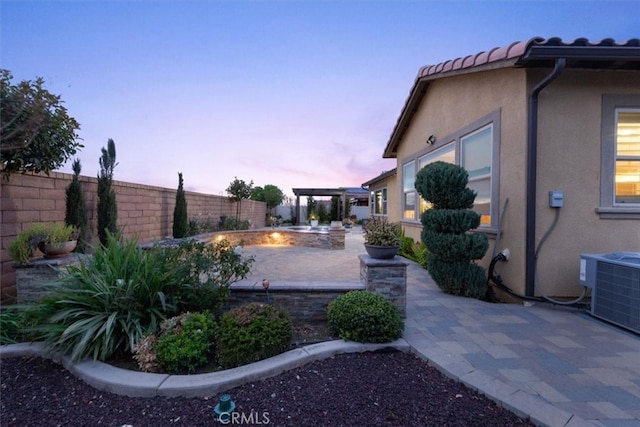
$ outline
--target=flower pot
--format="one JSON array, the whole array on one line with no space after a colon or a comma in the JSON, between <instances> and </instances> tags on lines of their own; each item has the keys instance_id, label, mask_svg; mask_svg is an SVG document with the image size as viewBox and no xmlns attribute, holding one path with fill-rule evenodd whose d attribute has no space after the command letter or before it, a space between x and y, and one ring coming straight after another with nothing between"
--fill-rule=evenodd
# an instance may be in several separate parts
<instances>
[{"instance_id":1,"label":"flower pot","mask_svg":"<svg viewBox=\"0 0 640 427\"><path fill-rule=\"evenodd\" d=\"M396 256L399 251L400 247L399 245L393 246L380 246L374 245L364 244L366 250L368 254L371 258L380 259L390 259Z\"/></svg>"},{"instance_id":2,"label":"flower pot","mask_svg":"<svg viewBox=\"0 0 640 427\"><path fill-rule=\"evenodd\" d=\"M319 222L318 220L310 220L311 227L317 227Z\"/></svg>"},{"instance_id":3,"label":"flower pot","mask_svg":"<svg viewBox=\"0 0 640 427\"><path fill-rule=\"evenodd\" d=\"M342 226L342 221L331 221L330 227L333 228L341 228Z\"/></svg>"},{"instance_id":4,"label":"flower pot","mask_svg":"<svg viewBox=\"0 0 640 427\"><path fill-rule=\"evenodd\" d=\"M44 254L45 258L57 258L66 256L70 254L75 249L77 244L77 240L73 240L55 244L48 244L43 242L38 245L38 249Z\"/></svg>"}]
</instances>

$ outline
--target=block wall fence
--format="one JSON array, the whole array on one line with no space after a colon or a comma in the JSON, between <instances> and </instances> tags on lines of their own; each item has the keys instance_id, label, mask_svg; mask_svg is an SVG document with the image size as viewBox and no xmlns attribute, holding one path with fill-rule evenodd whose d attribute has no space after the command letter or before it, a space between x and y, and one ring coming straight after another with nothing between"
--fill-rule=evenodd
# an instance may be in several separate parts
<instances>
[{"instance_id":1,"label":"block wall fence","mask_svg":"<svg viewBox=\"0 0 640 427\"><path fill-rule=\"evenodd\" d=\"M15 302L16 292L15 269L6 249L19 232L36 223L64 222L66 204L65 191L72 180L73 174L51 172L49 176L42 174L16 174L11 176L9 181L4 180L0 181L0 260L1 264L0 285L0 304L7 304ZM125 237L137 238L140 243L148 243L172 235L173 215L177 190L119 181L114 181L113 186L116 196L118 211L117 223ZM236 217L236 203L227 197L185 191L189 219L209 219L217 224L221 216ZM97 177L80 176L80 180L87 205L90 240L97 243ZM243 199L240 208L240 220L250 220L252 229L265 227L266 203Z\"/></svg>"}]
</instances>

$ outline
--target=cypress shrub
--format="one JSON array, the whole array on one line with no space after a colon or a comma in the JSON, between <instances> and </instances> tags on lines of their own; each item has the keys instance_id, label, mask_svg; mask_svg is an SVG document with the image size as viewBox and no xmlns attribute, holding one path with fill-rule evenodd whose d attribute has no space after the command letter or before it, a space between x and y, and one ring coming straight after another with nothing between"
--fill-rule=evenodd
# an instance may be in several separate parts
<instances>
[{"instance_id":1,"label":"cypress shrub","mask_svg":"<svg viewBox=\"0 0 640 427\"><path fill-rule=\"evenodd\" d=\"M100 172L98 176L97 189L98 200L97 211L98 236L102 245L106 245L107 241L107 237L108 233L117 234L117 208L115 192L112 187L113 177L113 172L116 165L116 152L114 140L109 139L106 149L102 147L102 155L99 160L100 166Z\"/></svg>"},{"instance_id":2,"label":"cypress shrub","mask_svg":"<svg viewBox=\"0 0 640 427\"><path fill-rule=\"evenodd\" d=\"M183 185L183 180L182 173L178 173L179 183L176 195L176 201L174 209L173 224L173 238L179 238L186 237L189 232L189 223L187 215L187 205Z\"/></svg>"},{"instance_id":3,"label":"cypress shrub","mask_svg":"<svg viewBox=\"0 0 640 427\"><path fill-rule=\"evenodd\" d=\"M66 189L66 201L65 224L70 225L77 229L78 233L77 244L75 251L82 253L86 252L87 242L87 226L88 222L86 205L79 178L81 170L81 164L79 159L75 159L72 165L72 168L74 173L72 181Z\"/></svg>"},{"instance_id":4,"label":"cypress shrub","mask_svg":"<svg viewBox=\"0 0 640 427\"><path fill-rule=\"evenodd\" d=\"M421 238L428 250L427 261L427 268L431 276L441 289L446 293L484 299L487 289L487 281L484 269L473 262L483 257L488 248L488 239L485 234L469 233L469 230L476 229L480 223L480 215L471 210L476 196L476 192L468 188L468 174L461 166L439 161L428 165L417 174L415 187L419 194L433 206L420 216L423 227Z\"/></svg>"}]
</instances>

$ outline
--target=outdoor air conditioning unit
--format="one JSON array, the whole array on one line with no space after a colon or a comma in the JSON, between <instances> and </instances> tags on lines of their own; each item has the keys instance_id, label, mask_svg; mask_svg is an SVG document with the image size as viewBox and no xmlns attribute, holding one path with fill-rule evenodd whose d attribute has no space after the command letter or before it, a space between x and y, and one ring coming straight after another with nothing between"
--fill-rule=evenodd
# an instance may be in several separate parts
<instances>
[{"instance_id":1,"label":"outdoor air conditioning unit","mask_svg":"<svg viewBox=\"0 0 640 427\"><path fill-rule=\"evenodd\" d=\"M582 254L580 261L580 283L584 286L591 288L591 302L590 313L594 316L640 334L640 252L615 252L607 254Z\"/></svg>"}]
</instances>

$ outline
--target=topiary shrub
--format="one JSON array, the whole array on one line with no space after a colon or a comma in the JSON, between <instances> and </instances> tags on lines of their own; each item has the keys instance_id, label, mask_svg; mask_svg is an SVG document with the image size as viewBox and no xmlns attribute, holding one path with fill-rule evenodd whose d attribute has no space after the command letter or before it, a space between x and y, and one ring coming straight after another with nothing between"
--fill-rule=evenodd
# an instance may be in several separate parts
<instances>
[{"instance_id":1,"label":"topiary shrub","mask_svg":"<svg viewBox=\"0 0 640 427\"><path fill-rule=\"evenodd\" d=\"M292 325L290 315L285 309L259 303L249 303L231 310L223 315L220 319L217 340L217 356L219 364L226 369L262 360L284 352L289 349L292 335Z\"/></svg>"},{"instance_id":2,"label":"topiary shrub","mask_svg":"<svg viewBox=\"0 0 640 427\"><path fill-rule=\"evenodd\" d=\"M211 357L217 331L217 325L213 315L209 312L191 313L187 312L163 321L157 334L149 334L134 347L134 358L138 363L141 370L148 372L160 372L176 374L185 373L193 373L199 368L207 364Z\"/></svg>"},{"instance_id":3,"label":"topiary shrub","mask_svg":"<svg viewBox=\"0 0 640 427\"><path fill-rule=\"evenodd\" d=\"M467 187L468 181L468 174L462 167L449 163L438 161L425 166L416 176L415 187L419 194L433 206L424 212L420 218L423 225L422 239L429 252L427 256L427 268L431 276L441 289L446 293L484 299L487 289L487 281L484 269L472 261L482 258L488 249L488 237L484 234L467 232L478 227L480 223L480 216L471 210L476 196L475 192Z\"/></svg>"},{"instance_id":4,"label":"topiary shrub","mask_svg":"<svg viewBox=\"0 0 640 427\"><path fill-rule=\"evenodd\" d=\"M365 343L381 343L390 342L400 338L404 327L404 322L395 306L381 295L366 291L352 291L338 297L329 304L327 310L328 325L331 333L338 336L342 339Z\"/></svg>"}]
</instances>

